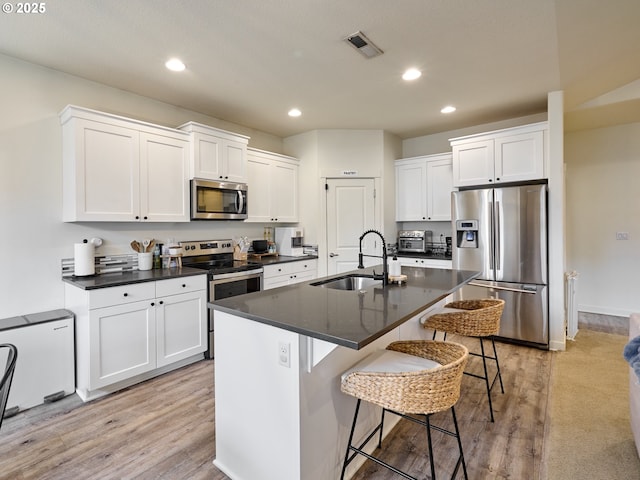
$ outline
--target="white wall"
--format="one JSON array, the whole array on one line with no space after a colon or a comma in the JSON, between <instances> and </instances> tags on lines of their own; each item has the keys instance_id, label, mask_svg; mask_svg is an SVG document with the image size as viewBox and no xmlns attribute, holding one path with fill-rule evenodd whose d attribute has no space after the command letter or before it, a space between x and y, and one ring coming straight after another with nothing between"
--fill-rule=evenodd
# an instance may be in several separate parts
<instances>
[{"instance_id":1,"label":"white wall","mask_svg":"<svg viewBox=\"0 0 640 480\"><path fill-rule=\"evenodd\" d=\"M113 254L132 253L129 244L133 239L151 238L184 240L210 238L225 238L240 235L262 238L263 226L226 221L220 222L195 222L183 224L93 223L62 223L62 136L58 114L68 103L174 127L191 120L251 136L250 146L284 154L280 138L116 89L0 55L0 89L3 93L0 128L0 318L64 307L61 259L73 257L73 244L85 238L102 237L105 244L97 250L97 254Z\"/></svg>"},{"instance_id":2,"label":"white wall","mask_svg":"<svg viewBox=\"0 0 640 480\"><path fill-rule=\"evenodd\" d=\"M359 130L323 129L292 136L283 140L285 153L300 159L300 223L305 229L305 242L318 244L320 260L318 271L320 277L327 273L326 256L326 219L324 182L326 178L342 178L347 177L374 178L379 189L377 193L382 200L381 205L382 211L375 214L380 220L379 228L391 244L395 235L395 184L394 161L401 156L401 140L393 134L379 130Z\"/></svg>"},{"instance_id":3,"label":"white wall","mask_svg":"<svg viewBox=\"0 0 640 480\"><path fill-rule=\"evenodd\" d=\"M638 182L640 178L640 122L620 126L569 133L565 135L567 235L567 268L579 272L577 298L579 311L624 316L640 311L640 226L640 188ZM616 232L627 232L630 240L616 241Z\"/></svg>"},{"instance_id":4,"label":"white wall","mask_svg":"<svg viewBox=\"0 0 640 480\"><path fill-rule=\"evenodd\" d=\"M503 121L478 125L462 129L454 130L402 140L402 158L408 158L417 156L449 152L451 151L449 139L474 134L529 124L547 120L547 113L520 117Z\"/></svg>"}]
</instances>

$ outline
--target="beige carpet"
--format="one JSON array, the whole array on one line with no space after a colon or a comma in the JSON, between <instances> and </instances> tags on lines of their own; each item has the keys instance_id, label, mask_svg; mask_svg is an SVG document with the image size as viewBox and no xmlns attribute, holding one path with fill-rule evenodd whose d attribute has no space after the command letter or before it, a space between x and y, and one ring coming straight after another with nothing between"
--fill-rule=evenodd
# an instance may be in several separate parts
<instances>
[{"instance_id":1,"label":"beige carpet","mask_svg":"<svg viewBox=\"0 0 640 480\"><path fill-rule=\"evenodd\" d=\"M621 353L627 340L625 336L580 329L575 341L568 341L566 352L554 352L545 441L546 462L543 466L543 478L550 480L584 479L595 480L640 480L640 463L630 428L629 399L629 368Z\"/></svg>"}]
</instances>

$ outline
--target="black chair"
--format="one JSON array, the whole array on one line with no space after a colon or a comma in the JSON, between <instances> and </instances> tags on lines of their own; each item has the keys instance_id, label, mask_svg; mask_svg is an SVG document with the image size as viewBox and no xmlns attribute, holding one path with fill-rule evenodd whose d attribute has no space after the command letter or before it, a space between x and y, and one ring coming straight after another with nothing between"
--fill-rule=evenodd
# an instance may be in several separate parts
<instances>
[{"instance_id":1,"label":"black chair","mask_svg":"<svg viewBox=\"0 0 640 480\"><path fill-rule=\"evenodd\" d=\"M8 398L13 376L15 369L18 354L17 349L13 344L0 344L0 351L7 349L7 358L3 376L0 382L0 429L2 424L2 423Z\"/></svg>"}]
</instances>

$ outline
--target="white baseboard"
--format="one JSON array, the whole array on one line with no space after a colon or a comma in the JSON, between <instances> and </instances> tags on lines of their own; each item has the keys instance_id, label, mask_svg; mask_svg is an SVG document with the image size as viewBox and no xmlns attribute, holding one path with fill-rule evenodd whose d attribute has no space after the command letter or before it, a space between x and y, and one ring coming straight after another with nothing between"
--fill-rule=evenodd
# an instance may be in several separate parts
<instances>
[{"instance_id":1,"label":"white baseboard","mask_svg":"<svg viewBox=\"0 0 640 480\"><path fill-rule=\"evenodd\" d=\"M588 305L584 304L579 304L577 310L580 312L592 313L606 315L611 315L623 317L628 317L634 312L627 309L621 309L616 307Z\"/></svg>"}]
</instances>

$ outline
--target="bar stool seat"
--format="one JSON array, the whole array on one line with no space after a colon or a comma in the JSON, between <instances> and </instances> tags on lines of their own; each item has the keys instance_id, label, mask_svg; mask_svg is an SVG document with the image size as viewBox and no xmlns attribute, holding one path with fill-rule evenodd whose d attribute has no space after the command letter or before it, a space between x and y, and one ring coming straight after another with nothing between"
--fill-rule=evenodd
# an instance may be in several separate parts
<instances>
[{"instance_id":1,"label":"bar stool seat","mask_svg":"<svg viewBox=\"0 0 640 480\"><path fill-rule=\"evenodd\" d=\"M499 333L501 318L505 303L503 299L487 298L485 299L472 299L455 301L446 304L444 309L426 318L423 323L423 327L434 330L433 336L435 340L437 331L444 332L444 340L447 333L479 338L481 353L470 352L469 354L477 357L481 357L483 362L484 376L474 374L469 372L464 374L485 380L491 420L494 423L494 416L491 395L491 391L496 380L499 380L501 391L504 395L504 389L497 352L495 345L494 336ZM490 384L487 366L487 360L495 361L497 372ZM493 357L485 353L483 339L490 338L493 350Z\"/></svg>"},{"instance_id":2,"label":"bar stool seat","mask_svg":"<svg viewBox=\"0 0 640 480\"><path fill-rule=\"evenodd\" d=\"M415 478L363 450L370 440L379 432L378 447L381 447L385 413L392 413L426 427L432 479L436 479L431 436L432 429L457 438L459 456L451 479L455 478L461 464L466 480L467 476L466 466L454 406L459 397L462 376L468 356L468 349L463 345L451 342L417 340L393 342L386 349L372 354L343 374L341 382L341 391L357 398L357 402L342 471L341 479L345 476L346 467L359 454L408 479ZM353 437L362 400L382 407L381 421L360 445L353 445ZM454 432L430 424L430 416L434 413L449 410L452 412Z\"/></svg>"}]
</instances>

